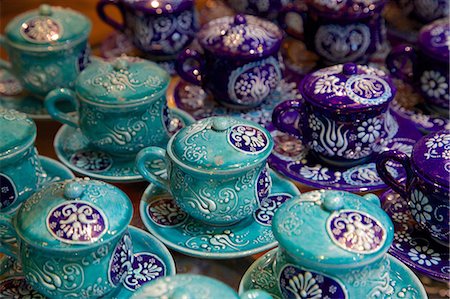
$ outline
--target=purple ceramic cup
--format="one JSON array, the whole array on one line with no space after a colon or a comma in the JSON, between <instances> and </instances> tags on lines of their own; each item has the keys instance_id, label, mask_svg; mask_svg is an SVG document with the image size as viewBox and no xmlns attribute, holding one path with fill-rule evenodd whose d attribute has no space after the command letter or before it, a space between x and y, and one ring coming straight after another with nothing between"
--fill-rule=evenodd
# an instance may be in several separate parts
<instances>
[{"instance_id":1,"label":"purple ceramic cup","mask_svg":"<svg viewBox=\"0 0 450 299\"><path fill-rule=\"evenodd\" d=\"M126 33L131 39L135 47L155 60L167 60L174 59L185 47L191 43L194 38L199 26L193 0L182 0L178 1L160 0L156 1L148 0L100 0L97 5L97 12L100 18L106 23L118 31ZM118 8L123 18L123 23L118 22L107 15L104 8L109 5L114 6Z\"/></svg>"},{"instance_id":2,"label":"purple ceramic cup","mask_svg":"<svg viewBox=\"0 0 450 299\"><path fill-rule=\"evenodd\" d=\"M421 226L427 229L434 238L449 247L449 225L450 205L449 201L450 167L450 130L442 130L423 137L415 144L410 159L405 153L394 151L389 151L381 153L377 160L376 165L378 173L385 183L401 196L408 201L409 207L414 218ZM389 164L393 162L400 163L405 169L407 174L407 178L406 182L400 182L393 177L388 170Z\"/></svg>"},{"instance_id":3,"label":"purple ceramic cup","mask_svg":"<svg viewBox=\"0 0 450 299\"><path fill-rule=\"evenodd\" d=\"M279 130L296 136L301 139L316 156L324 162L335 166L348 167L364 163L371 158L374 147L378 144L389 134L392 118L386 118L386 112L390 102L397 91L389 78L380 70L361 65L349 63L319 70L306 76L300 85L300 91L305 101L296 100L283 102L275 108L272 117L273 124ZM298 114L296 121L291 122L293 110Z\"/></svg>"},{"instance_id":4,"label":"purple ceramic cup","mask_svg":"<svg viewBox=\"0 0 450 299\"><path fill-rule=\"evenodd\" d=\"M232 8L237 12L246 14L255 15L259 17L268 19L273 20L277 18L278 14L285 6L294 0L227 0L228 5Z\"/></svg>"},{"instance_id":5,"label":"purple ceramic cup","mask_svg":"<svg viewBox=\"0 0 450 299\"><path fill-rule=\"evenodd\" d=\"M392 75L405 81L415 86L424 98L428 107L432 110L444 116L448 116L449 104L449 52L450 30L450 21L447 19L440 19L422 28L419 34L418 47L414 47L411 45L400 45L394 48L388 56L386 60L386 64ZM412 70L408 65L412 64Z\"/></svg>"},{"instance_id":6,"label":"purple ceramic cup","mask_svg":"<svg viewBox=\"0 0 450 299\"><path fill-rule=\"evenodd\" d=\"M213 20L203 26L198 34L197 39L204 53L201 53L187 48L178 58L176 65L176 69L181 78L193 84L200 85L211 93L218 102L234 108L249 108L258 106L268 96L275 90L282 77L279 51L282 39L282 33L276 25L271 22L252 16L239 14L233 17L224 17Z\"/></svg>"},{"instance_id":7,"label":"purple ceramic cup","mask_svg":"<svg viewBox=\"0 0 450 299\"><path fill-rule=\"evenodd\" d=\"M385 4L385 0L351 1L331 1L311 0L306 2L307 6L290 5L283 9L279 16L278 20L281 26L290 35L304 42L308 49L319 55L325 65L331 65L348 62L366 63L372 54L378 51L386 39L385 24L381 12Z\"/></svg>"}]
</instances>

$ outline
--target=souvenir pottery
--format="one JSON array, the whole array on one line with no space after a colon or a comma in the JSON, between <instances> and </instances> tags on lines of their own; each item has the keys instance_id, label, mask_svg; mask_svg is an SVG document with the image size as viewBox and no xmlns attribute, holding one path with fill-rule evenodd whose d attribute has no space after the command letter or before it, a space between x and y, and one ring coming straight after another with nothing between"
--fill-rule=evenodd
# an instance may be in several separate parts
<instances>
[{"instance_id":1,"label":"souvenir pottery","mask_svg":"<svg viewBox=\"0 0 450 299\"><path fill-rule=\"evenodd\" d=\"M122 282L132 262L132 250L130 236L127 228L132 216L132 206L130 200L120 189L102 182L85 179L75 179L54 183L36 193L25 202L14 217L1 215L1 226L13 228L20 245L14 246L2 240L0 249L5 253L18 257L22 264L24 276L34 289L47 297L64 297L85 298L98 297L114 291Z\"/></svg>"},{"instance_id":2,"label":"souvenir pottery","mask_svg":"<svg viewBox=\"0 0 450 299\"><path fill-rule=\"evenodd\" d=\"M279 53L282 37L282 33L274 23L253 16L239 14L233 17L227 16L213 20L203 26L196 37L204 53L203 54L191 49L186 49L178 58L176 66L177 71L181 78L193 84L200 85L213 94L214 99L225 105L237 108L246 108L258 106L277 86L282 77L280 69Z\"/></svg>"},{"instance_id":3,"label":"souvenir pottery","mask_svg":"<svg viewBox=\"0 0 450 299\"><path fill-rule=\"evenodd\" d=\"M233 8L236 12L259 16L259 17L273 20L277 18L278 14L284 6L294 1L290 0L270 0L266 1L250 0L226 0L227 4Z\"/></svg>"},{"instance_id":4,"label":"souvenir pottery","mask_svg":"<svg viewBox=\"0 0 450 299\"><path fill-rule=\"evenodd\" d=\"M448 116L449 102L449 54L448 41L450 38L450 21L446 18L436 21L422 28L419 35L418 44L417 49L410 45L402 45L394 48L387 58L386 61L387 66L393 76L397 77L416 86L424 98L428 107L432 110L444 116ZM406 66L408 60L412 65L412 70Z\"/></svg>"},{"instance_id":5,"label":"souvenir pottery","mask_svg":"<svg viewBox=\"0 0 450 299\"><path fill-rule=\"evenodd\" d=\"M229 225L240 221L252 215L258 205L257 195L261 190L261 186L257 183L262 179L267 178L266 161L273 147L273 141L269 133L258 124L240 119L229 117L211 117L197 122L180 130L168 141L167 150L157 147L150 147L139 152L136 161L137 168L144 178L158 186L167 190L172 194L178 206L189 215L210 225ZM167 169L167 177L154 171L161 171L161 167ZM267 183L264 187L270 190L271 184Z\"/></svg>"},{"instance_id":6,"label":"souvenir pottery","mask_svg":"<svg viewBox=\"0 0 450 299\"><path fill-rule=\"evenodd\" d=\"M192 218L178 206L173 197L167 191L152 184L147 188L142 197L140 205L140 216L146 228L155 236L170 248L187 255L207 259L231 259L244 257L262 252L276 246L276 242L271 231L272 217L281 204L300 194L295 185L271 171L264 170L262 177L258 182L260 192L256 196L258 207L251 217L238 223L225 226L212 226ZM272 185L269 193L268 183Z\"/></svg>"},{"instance_id":7,"label":"souvenir pottery","mask_svg":"<svg viewBox=\"0 0 450 299\"><path fill-rule=\"evenodd\" d=\"M215 279L200 275L192 274L179 274L179 275L163 278L148 284L144 287L138 290L131 298L146 298L150 299L169 298L179 298L200 299L207 298L244 299L271 299L272 297L264 291L258 290L253 290L239 296L236 293L231 287Z\"/></svg>"},{"instance_id":8,"label":"souvenir pottery","mask_svg":"<svg viewBox=\"0 0 450 299\"><path fill-rule=\"evenodd\" d=\"M450 281L450 275L448 271L448 266L450 262L449 250L447 246L440 244L431 238L429 233L426 229L422 229L415 220L409 208L407 200L391 190L382 195L381 199L383 208L393 221L395 230L393 242L389 251L391 254L416 271L430 278L446 282Z\"/></svg>"},{"instance_id":9,"label":"souvenir pottery","mask_svg":"<svg viewBox=\"0 0 450 299\"><path fill-rule=\"evenodd\" d=\"M449 219L450 211L449 197L450 159L450 130L442 130L423 137L415 144L410 158L403 153L395 151L384 152L379 157L377 161L377 169L380 176L392 189L401 195L401 197L407 200L413 217L420 225L428 230L431 236L448 246L450 225ZM400 163L405 169L407 174L407 178L406 182L400 182L391 175L387 170L390 161Z\"/></svg>"},{"instance_id":10,"label":"souvenir pottery","mask_svg":"<svg viewBox=\"0 0 450 299\"><path fill-rule=\"evenodd\" d=\"M306 76L300 85L300 91L305 101L293 100L282 103L274 109L272 120L275 127L280 131L292 134L301 139L318 158L331 165L346 166L354 166L365 162L370 159L376 145L390 133L386 131L385 121L387 109L396 91L390 79L380 70L365 66L349 63L322 69ZM293 111L298 112L299 117L296 123L289 123L287 114Z\"/></svg>"},{"instance_id":11,"label":"souvenir pottery","mask_svg":"<svg viewBox=\"0 0 450 299\"><path fill-rule=\"evenodd\" d=\"M316 296L335 298L427 298L425 291L416 276L393 257L389 256L387 252L392 242L394 232L392 223L387 214L380 208L378 198L372 194L368 194L363 197L348 192L319 190L308 192L282 205L275 214L272 225L273 232L279 243L279 248L264 255L248 270L241 282L240 291L246 291L250 288L262 289L268 292L275 298L312 298Z\"/></svg>"},{"instance_id":12,"label":"souvenir pottery","mask_svg":"<svg viewBox=\"0 0 450 299\"><path fill-rule=\"evenodd\" d=\"M449 10L449 2L446 0L397 0L395 1L402 10L403 14L407 15L416 20L424 24L426 24L438 19L448 16Z\"/></svg>"},{"instance_id":13,"label":"souvenir pottery","mask_svg":"<svg viewBox=\"0 0 450 299\"><path fill-rule=\"evenodd\" d=\"M41 5L38 9L29 11L19 15L10 22L5 29L5 36L0 36L0 45L5 48L11 63L0 61L1 66L10 67L12 71L19 79L23 87L35 96L44 97L51 90L58 87L72 87L75 80L79 73L89 61L89 47L87 39L91 29L91 22L83 15L71 9L45 5Z\"/></svg>"},{"instance_id":14,"label":"souvenir pottery","mask_svg":"<svg viewBox=\"0 0 450 299\"><path fill-rule=\"evenodd\" d=\"M154 63L145 60L123 56L110 62L104 61L97 61L84 70L77 79L75 85L75 92L68 89L60 89L50 92L46 98L45 105L50 115L55 119L61 122L80 129L83 134L95 148L108 154L124 158L133 158L139 150L152 145L165 146L170 137L169 126L171 116L167 106L165 93L170 81L169 75ZM59 101L71 102L77 108L77 118L60 110L57 105Z\"/></svg>"},{"instance_id":15,"label":"souvenir pottery","mask_svg":"<svg viewBox=\"0 0 450 299\"><path fill-rule=\"evenodd\" d=\"M58 131L54 140L54 148L57 156L60 161L75 172L85 176L109 182L124 183L143 181L144 180L136 168L134 159L124 159L104 152L93 146L79 128L75 128L64 124ZM169 110L173 117L168 124L168 130L170 134L173 134L181 128L195 121L188 114L175 108Z\"/></svg>"},{"instance_id":16,"label":"souvenir pottery","mask_svg":"<svg viewBox=\"0 0 450 299\"><path fill-rule=\"evenodd\" d=\"M306 6L288 6L279 17L279 21L282 27L291 35L305 42L307 48L319 55L322 59L322 63L330 65L347 62L357 62L362 63L367 62L370 56L382 47L385 40L385 32L384 19L382 18L381 13L386 1L382 0L356 1L358 0L334 1L310 0L306 2Z\"/></svg>"},{"instance_id":17,"label":"souvenir pottery","mask_svg":"<svg viewBox=\"0 0 450 299\"><path fill-rule=\"evenodd\" d=\"M191 43L199 26L198 23L193 0L170 1L164 0L151 1L149 0L100 0L97 5L97 13L102 20L113 28L130 36L135 46L144 53L149 55L156 60L165 60L175 58L178 53ZM116 6L119 10L124 21L121 24L107 16L105 10L108 5Z\"/></svg>"}]
</instances>

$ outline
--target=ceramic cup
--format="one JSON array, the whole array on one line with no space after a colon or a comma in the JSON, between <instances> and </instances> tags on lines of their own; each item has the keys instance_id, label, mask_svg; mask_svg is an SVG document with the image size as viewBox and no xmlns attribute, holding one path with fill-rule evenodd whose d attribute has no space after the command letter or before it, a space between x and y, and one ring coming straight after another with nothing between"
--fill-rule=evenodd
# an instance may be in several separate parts
<instances>
[{"instance_id":1,"label":"ceramic cup","mask_svg":"<svg viewBox=\"0 0 450 299\"><path fill-rule=\"evenodd\" d=\"M396 2L402 10L403 13L420 22L426 24L438 19L448 16L449 12L449 0L396 0Z\"/></svg>"},{"instance_id":2,"label":"ceramic cup","mask_svg":"<svg viewBox=\"0 0 450 299\"><path fill-rule=\"evenodd\" d=\"M228 5L233 8L236 12L259 16L259 17L268 19L272 20L276 20L278 14L285 6L294 1L290 0L269 0L265 1L253 0L227 0Z\"/></svg>"},{"instance_id":3,"label":"ceramic cup","mask_svg":"<svg viewBox=\"0 0 450 299\"><path fill-rule=\"evenodd\" d=\"M252 16L239 14L234 17L224 17L213 20L203 26L197 36L199 44L203 50L203 54L191 49L187 49L178 57L176 68L179 75L185 80L193 84L200 85L212 94L216 100L225 105L237 108L246 108L258 106L277 86L282 77L280 69L279 53L282 37L282 33L275 24Z\"/></svg>"},{"instance_id":4,"label":"ceramic cup","mask_svg":"<svg viewBox=\"0 0 450 299\"><path fill-rule=\"evenodd\" d=\"M388 56L386 60L386 64L392 75L414 85L422 95L427 105L430 109L448 117L449 103L450 102L449 95L449 53L448 42L450 39L450 21L446 18L436 21L424 27L420 30L418 42L418 48L411 45L400 45L394 48ZM407 62L412 63L412 70L407 66Z\"/></svg>"},{"instance_id":5,"label":"ceramic cup","mask_svg":"<svg viewBox=\"0 0 450 299\"><path fill-rule=\"evenodd\" d=\"M263 199L268 196L271 187L271 183L266 164L266 160L270 153L273 146L273 141L268 131L257 124L252 122L230 117L211 117L199 121L181 130L170 139L166 150L158 147L150 147L141 151L136 158L138 170L145 179L169 191L180 208L193 217L211 225L227 225L235 223L251 216L258 206L258 198ZM167 177L156 174L150 165L163 165L155 170L167 169Z\"/></svg>"},{"instance_id":6,"label":"ceramic cup","mask_svg":"<svg viewBox=\"0 0 450 299\"><path fill-rule=\"evenodd\" d=\"M58 87L72 87L75 80L79 73L89 61L90 48L88 42L88 37L91 30L91 22L83 15L70 9L46 5L42 5L36 10L32 10L18 16L9 23L5 30L5 36L0 36L0 45L7 51L10 63L0 60L0 65L11 69L13 73L21 82L23 87L36 96L43 97L51 90Z\"/></svg>"},{"instance_id":7,"label":"ceramic cup","mask_svg":"<svg viewBox=\"0 0 450 299\"><path fill-rule=\"evenodd\" d=\"M9 213L17 209L21 203L34 193L39 185L45 174L40 162L37 151L34 145L36 137L36 127L33 121L23 113L17 111L0 108L0 196L0 213Z\"/></svg>"},{"instance_id":8,"label":"ceramic cup","mask_svg":"<svg viewBox=\"0 0 450 299\"><path fill-rule=\"evenodd\" d=\"M333 165L347 167L360 164L370 159L376 145L380 143L383 138L389 136L389 130L392 126L393 119L387 112L388 107L396 92L391 80L380 70L361 65L349 63L319 70L306 76L299 87L304 100L293 100L284 102L275 107L272 117L273 124L279 130L296 136L302 140L306 146L323 161ZM289 112L297 112L298 116L296 121L290 120Z\"/></svg>"},{"instance_id":9,"label":"ceramic cup","mask_svg":"<svg viewBox=\"0 0 450 299\"><path fill-rule=\"evenodd\" d=\"M435 239L448 246L449 241L450 221L449 223L450 208L449 199L450 191L450 130L442 130L423 137L415 144L410 159L406 154L396 151L383 152L377 160L377 170L380 176L386 184L408 201L411 212L414 218L422 227L426 228ZM400 163L405 169L407 174L406 182L400 182L393 178L388 169L389 163L394 162Z\"/></svg>"},{"instance_id":10,"label":"ceramic cup","mask_svg":"<svg viewBox=\"0 0 450 299\"><path fill-rule=\"evenodd\" d=\"M279 16L279 23L290 35L305 42L307 48L320 56L323 64L327 65L331 65L348 62L354 62L363 63L367 62L371 55L381 48L386 38L384 18L380 15L386 1L382 0L356 1L358 0L340 1L332 1L310 0L303 6L298 6L291 5L285 8Z\"/></svg>"},{"instance_id":11,"label":"ceramic cup","mask_svg":"<svg viewBox=\"0 0 450 299\"><path fill-rule=\"evenodd\" d=\"M132 204L126 195L118 188L103 182L77 178L63 182L53 183L30 197L19 209L14 218L0 214L0 224L4 227L8 227L18 242L13 244L7 242L3 229L0 241L0 251L21 260L22 270L27 281L33 289L48 298L96 298L109 294L121 285L124 276L131 267L132 255L132 246L128 228L132 215Z\"/></svg>"},{"instance_id":12,"label":"ceramic cup","mask_svg":"<svg viewBox=\"0 0 450 299\"><path fill-rule=\"evenodd\" d=\"M102 151L120 157L133 157L143 148L154 145L165 146L170 137L169 126L171 120L165 95L170 79L168 73L154 63L146 60L123 56L110 61L100 61L94 62L80 74L75 85L75 91L67 89L57 89L49 93L45 101L45 105L52 118L74 127L79 127L85 137L96 147ZM67 101L77 108L77 117L59 110L58 105L59 101ZM186 117L182 120L187 124L194 121Z\"/></svg>"},{"instance_id":13,"label":"ceramic cup","mask_svg":"<svg viewBox=\"0 0 450 299\"><path fill-rule=\"evenodd\" d=\"M191 43L199 27L193 0L170 1L166 0L100 0L97 5L97 12L100 18L106 23L117 30L128 34L136 47L146 54L150 55L155 60L166 60L175 58L178 53ZM104 8L109 5L114 6L118 8L123 18L123 23L121 24L106 15Z\"/></svg>"}]
</instances>

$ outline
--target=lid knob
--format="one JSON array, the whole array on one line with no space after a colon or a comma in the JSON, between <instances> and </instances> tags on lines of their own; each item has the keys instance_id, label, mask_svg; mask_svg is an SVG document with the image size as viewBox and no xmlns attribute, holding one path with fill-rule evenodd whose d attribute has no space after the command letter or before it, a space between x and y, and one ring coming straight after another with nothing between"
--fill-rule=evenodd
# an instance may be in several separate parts
<instances>
[{"instance_id":1,"label":"lid knob","mask_svg":"<svg viewBox=\"0 0 450 299\"><path fill-rule=\"evenodd\" d=\"M343 73L346 75L352 75L356 74L358 69L356 64L354 63L345 63L343 66Z\"/></svg>"},{"instance_id":2,"label":"lid knob","mask_svg":"<svg viewBox=\"0 0 450 299\"><path fill-rule=\"evenodd\" d=\"M244 15L242 14L237 14L234 18L234 23L235 25L239 25L246 24L246 19Z\"/></svg>"},{"instance_id":3,"label":"lid knob","mask_svg":"<svg viewBox=\"0 0 450 299\"><path fill-rule=\"evenodd\" d=\"M129 65L127 60L125 58L121 57L114 60L113 65L114 70L118 71L126 69L128 69Z\"/></svg>"},{"instance_id":4,"label":"lid knob","mask_svg":"<svg viewBox=\"0 0 450 299\"><path fill-rule=\"evenodd\" d=\"M323 201L323 207L330 212L335 211L340 209L344 206L344 202L342 198L342 194L338 192L327 192L324 194Z\"/></svg>"},{"instance_id":5,"label":"lid knob","mask_svg":"<svg viewBox=\"0 0 450 299\"><path fill-rule=\"evenodd\" d=\"M52 7L50 5L46 4L42 4L41 6L40 4L39 10L39 14L43 16L48 16L52 15Z\"/></svg>"},{"instance_id":6,"label":"lid knob","mask_svg":"<svg viewBox=\"0 0 450 299\"><path fill-rule=\"evenodd\" d=\"M179 287L171 294L170 299L191 299L194 297L190 294L189 290L183 287Z\"/></svg>"},{"instance_id":7,"label":"lid knob","mask_svg":"<svg viewBox=\"0 0 450 299\"><path fill-rule=\"evenodd\" d=\"M230 123L229 122L226 118L222 117L217 117L213 120L212 125L212 129L215 131L224 131L230 127Z\"/></svg>"},{"instance_id":8,"label":"lid knob","mask_svg":"<svg viewBox=\"0 0 450 299\"><path fill-rule=\"evenodd\" d=\"M71 182L67 184L64 189L64 195L66 198L71 200L79 198L83 193L84 191L84 186L78 182Z\"/></svg>"}]
</instances>

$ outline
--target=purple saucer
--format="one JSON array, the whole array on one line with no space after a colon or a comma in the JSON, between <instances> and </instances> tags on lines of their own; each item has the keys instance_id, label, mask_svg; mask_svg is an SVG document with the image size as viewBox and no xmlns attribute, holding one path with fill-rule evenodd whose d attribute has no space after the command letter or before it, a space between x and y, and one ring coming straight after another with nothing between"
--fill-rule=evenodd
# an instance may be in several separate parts
<instances>
[{"instance_id":1,"label":"purple saucer","mask_svg":"<svg viewBox=\"0 0 450 299\"><path fill-rule=\"evenodd\" d=\"M279 131L274 128L270 123L267 127L275 141L275 146L273 151L268 160L272 168L296 182L313 188L326 189L334 189L352 192L366 192L388 188L378 175L375 164L373 159L367 163L349 168L341 168L334 166L324 164L305 148L302 142L295 137ZM399 150L409 154L411 153L413 146L422 134L411 125L411 122L400 117L396 113L391 111L390 116L390 120L386 122L390 126L388 130L389 136L376 149L377 152L389 150ZM398 164L391 164L390 170L393 176L401 180L405 178L405 173L402 167ZM291 120L296 121L295 115Z\"/></svg>"},{"instance_id":2,"label":"purple saucer","mask_svg":"<svg viewBox=\"0 0 450 299\"><path fill-rule=\"evenodd\" d=\"M395 230L394 239L389 252L409 267L431 278L443 281L450 282L450 257L449 248L440 244L431 238L428 232L421 229L413 218L409 209L407 201L391 190L389 190L381 196L382 207L386 211L393 221Z\"/></svg>"}]
</instances>

